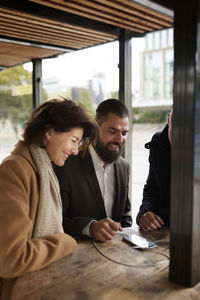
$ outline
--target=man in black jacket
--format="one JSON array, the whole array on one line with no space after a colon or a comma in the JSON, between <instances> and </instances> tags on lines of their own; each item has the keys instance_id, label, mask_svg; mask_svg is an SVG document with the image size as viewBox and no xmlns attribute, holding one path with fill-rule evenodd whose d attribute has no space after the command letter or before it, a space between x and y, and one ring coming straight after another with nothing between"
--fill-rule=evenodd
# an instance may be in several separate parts
<instances>
[{"instance_id":1,"label":"man in black jacket","mask_svg":"<svg viewBox=\"0 0 200 300\"><path fill-rule=\"evenodd\" d=\"M76 237L82 235L89 236L102 241L111 240L118 230L122 230L122 227L127 227L132 225L131 210L131 204L128 196L129 174L129 163L119 155L126 141L129 128L129 112L125 105L118 100L114 99L109 99L100 103L96 112L96 119L99 126L99 137L95 145L91 146L88 153L83 157L81 152L76 156L68 158L63 167L53 167L60 183L61 196L63 204L63 227L65 232Z\"/></svg>"},{"instance_id":2,"label":"man in black jacket","mask_svg":"<svg viewBox=\"0 0 200 300\"><path fill-rule=\"evenodd\" d=\"M143 197L142 204L136 219L137 224L139 225L141 229L145 231L149 230L153 230L159 228L163 225L169 225L170 219L170 167L171 155L172 133L172 111L168 115L168 123L162 132L155 133L150 143L145 144L145 147L150 150L149 162L150 164L148 177L145 185L143 191Z\"/></svg>"}]
</instances>

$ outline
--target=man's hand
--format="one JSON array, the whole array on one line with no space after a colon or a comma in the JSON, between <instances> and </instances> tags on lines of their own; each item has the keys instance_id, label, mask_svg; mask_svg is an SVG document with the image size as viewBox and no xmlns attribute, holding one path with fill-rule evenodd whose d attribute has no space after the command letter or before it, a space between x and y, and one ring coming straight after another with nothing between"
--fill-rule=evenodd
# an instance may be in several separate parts
<instances>
[{"instance_id":1,"label":"man's hand","mask_svg":"<svg viewBox=\"0 0 200 300\"><path fill-rule=\"evenodd\" d=\"M121 227L120 223L116 222L109 218L106 218L106 219L99 220L101 221L91 223L89 230L91 237L92 237L97 240L99 240L103 242L105 242L108 240L112 240L113 236L115 236L115 235L118 230L122 231L122 227Z\"/></svg>"},{"instance_id":2,"label":"man's hand","mask_svg":"<svg viewBox=\"0 0 200 300\"><path fill-rule=\"evenodd\" d=\"M147 212L143 215L142 216L139 221L139 225L140 227L143 231L154 230L161 227L164 223L162 219L157 215L152 212L148 211L150 212Z\"/></svg>"}]
</instances>

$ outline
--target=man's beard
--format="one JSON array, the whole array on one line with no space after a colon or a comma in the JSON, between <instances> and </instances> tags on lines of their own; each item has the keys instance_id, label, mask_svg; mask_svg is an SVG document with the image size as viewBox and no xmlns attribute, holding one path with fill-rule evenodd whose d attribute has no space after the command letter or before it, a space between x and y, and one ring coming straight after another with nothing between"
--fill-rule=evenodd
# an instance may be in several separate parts
<instances>
[{"instance_id":1,"label":"man's beard","mask_svg":"<svg viewBox=\"0 0 200 300\"><path fill-rule=\"evenodd\" d=\"M112 143L110 142L105 145L98 139L95 146L95 149L100 158L106 163L111 163L115 161L119 158L120 155L122 150L122 146L119 143L115 142ZM108 146L109 144L113 144L119 146L118 151L114 150L113 151L109 150Z\"/></svg>"}]
</instances>

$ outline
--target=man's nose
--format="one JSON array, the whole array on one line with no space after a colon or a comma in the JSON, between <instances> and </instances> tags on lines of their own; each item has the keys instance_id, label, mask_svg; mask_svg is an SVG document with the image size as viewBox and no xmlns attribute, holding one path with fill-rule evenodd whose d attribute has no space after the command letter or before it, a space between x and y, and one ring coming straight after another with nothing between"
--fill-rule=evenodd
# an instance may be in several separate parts
<instances>
[{"instance_id":1,"label":"man's nose","mask_svg":"<svg viewBox=\"0 0 200 300\"><path fill-rule=\"evenodd\" d=\"M123 145L125 141L125 138L121 132L118 132L116 139L117 142L121 145Z\"/></svg>"}]
</instances>

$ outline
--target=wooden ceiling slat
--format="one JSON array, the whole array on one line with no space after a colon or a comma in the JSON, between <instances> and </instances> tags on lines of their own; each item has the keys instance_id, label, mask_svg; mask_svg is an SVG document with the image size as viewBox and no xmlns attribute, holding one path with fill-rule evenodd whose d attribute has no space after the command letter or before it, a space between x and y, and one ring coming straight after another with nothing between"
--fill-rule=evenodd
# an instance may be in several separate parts
<instances>
[{"instance_id":1,"label":"wooden ceiling slat","mask_svg":"<svg viewBox=\"0 0 200 300\"><path fill-rule=\"evenodd\" d=\"M83 44L81 43L79 43L69 40L68 41L63 43L63 42L60 43L60 47L64 47L73 50L78 50L83 49ZM28 34L25 38L22 34L18 34L17 33L13 34L9 34L8 38L9 40L9 37L14 39L18 40L23 38L24 40L28 38ZM50 48L51 44L53 48L56 45L53 43L51 43L44 38L41 38L40 43L46 45L44 44L48 44ZM31 43L37 43L38 45L38 39L34 37L33 37L31 41ZM93 43L95 44L87 43L85 47L90 47L91 45L95 46L97 44ZM4 34L3 35L7 32L1 31L0 30L0 34ZM64 53L63 50L62 52Z\"/></svg>"},{"instance_id":2,"label":"wooden ceiling slat","mask_svg":"<svg viewBox=\"0 0 200 300\"><path fill-rule=\"evenodd\" d=\"M173 23L173 18L164 14L162 14L143 5L138 4L132 1L116 0L112 1L117 3L123 6L127 6L128 5L129 9L133 11L134 14L135 12L136 14L137 10L141 12L142 15L146 17L146 14L150 14L148 15L153 16L156 18L167 21L168 22L171 24ZM128 1L128 4L127 3Z\"/></svg>"},{"instance_id":3,"label":"wooden ceiling slat","mask_svg":"<svg viewBox=\"0 0 200 300\"><path fill-rule=\"evenodd\" d=\"M149 19L144 18L144 14L139 14L133 13L133 11L129 9L124 9L125 7L121 5L117 5L112 1L99 1L97 0L93 2L85 0L74 0L71 2L85 9L84 6L91 7L93 12L95 9L98 13L97 14L102 11L107 14L106 15L110 17L115 16L118 20L118 18L122 19L125 23L126 25L126 22L130 24L130 22L146 30L150 29L159 29L161 24L157 23L155 18L151 18L151 21L147 20ZM70 5L70 2L67 2L67 5ZM167 22L165 22L165 25L167 25Z\"/></svg>"},{"instance_id":4,"label":"wooden ceiling slat","mask_svg":"<svg viewBox=\"0 0 200 300\"><path fill-rule=\"evenodd\" d=\"M3 16L7 18L14 19L20 21L25 24L25 25L29 23L33 25L35 24L41 26L47 26L47 28L57 28L59 31L62 27L63 30L67 30L80 33L86 35L103 37L103 38L107 37L112 39L117 37L116 35L112 35L108 33L104 34L104 33L98 31L70 25L70 24L59 22L53 21L49 19L46 19L32 15L14 11L12 13L11 11L6 9L0 8L1 17L2 16Z\"/></svg>"},{"instance_id":5,"label":"wooden ceiling slat","mask_svg":"<svg viewBox=\"0 0 200 300\"><path fill-rule=\"evenodd\" d=\"M9 49L6 48L4 49L6 52L6 54L4 54L5 59L7 58L11 58L13 56L13 50L15 51L17 58L16 56L16 61L17 59L19 60L23 59L27 57L31 60L34 56L38 57L39 56L40 58L50 55L50 54L47 50L47 52L36 51L32 49L31 49L30 53L32 54L30 55L26 55L22 54L21 48L20 50L18 50L14 47L10 50L12 50L12 52L8 52L7 50ZM56 53L51 52L51 55L56 55L60 53L62 52L54 52Z\"/></svg>"},{"instance_id":6,"label":"wooden ceiling slat","mask_svg":"<svg viewBox=\"0 0 200 300\"><path fill-rule=\"evenodd\" d=\"M71 3L69 2L68 1L67 6L75 9L77 13L81 12L83 16L91 17L95 20L103 21L103 20L110 24L112 24L116 25L121 24L120 26L125 28L129 28L129 29L133 28L139 31L139 29L144 31L153 30L154 28L155 27L149 25L148 23L144 24L141 22L137 22L132 18L126 18L124 14L118 14L113 12L113 10L109 10L111 11L109 14L104 12L104 10L101 11L99 7L96 5L92 4L90 5L97 9L91 9L91 7L85 6L87 3L87 1L83 1L85 5L81 5L75 1ZM160 27L156 25L157 29Z\"/></svg>"},{"instance_id":7,"label":"wooden ceiling slat","mask_svg":"<svg viewBox=\"0 0 200 300\"><path fill-rule=\"evenodd\" d=\"M66 43L62 41L66 38L63 36L59 36L52 34L47 34L46 36L44 32L38 32L30 30L28 31L24 29L20 29L20 33L21 37L23 34L25 39L26 38L30 37L31 34L32 41L33 40L38 42L42 40L49 44L59 44L63 46ZM86 39L82 41L81 41L77 38L72 37L68 36L67 39L68 44L70 42L75 44L81 46L81 45L86 47L92 43L96 44L95 43L95 41ZM18 26L14 27L16 28L7 27L9 26L4 26L2 25L0 29L0 32L4 32L4 34L8 35L9 33L13 37L15 38L19 36Z\"/></svg>"},{"instance_id":8,"label":"wooden ceiling slat","mask_svg":"<svg viewBox=\"0 0 200 300\"><path fill-rule=\"evenodd\" d=\"M33 35L35 36L31 36L31 40L34 42L38 42L42 43L55 45L56 43L63 47L75 49L79 49L83 48L83 44L85 48L92 44L90 43L84 43L77 42L70 40L64 41L60 39L55 39L52 41L44 36L38 36L40 37ZM20 33L17 31L9 31L9 32L5 29L6 30L0 28L0 34L5 35L9 37L15 38L19 39L30 40L30 35L27 33ZM95 46L95 43L94 44Z\"/></svg>"},{"instance_id":9,"label":"wooden ceiling slat","mask_svg":"<svg viewBox=\"0 0 200 300\"><path fill-rule=\"evenodd\" d=\"M137 16L142 21L143 19L149 22L164 26L171 26L172 22L173 22L172 18L155 12L155 14L151 11L143 6L141 10L141 6L130 1L128 3L124 1L120 1L116 0L115 1L109 0L95 0L96 2L107 5L120 10L124 10L122 11L126 13L132 15L132 17Z\"/></svg>"},{"instance_id":10,"label":"wooden ceiling slat","mask_svg":"<svg viewBox=\"0 0 200 300\"><path fill-rule=\"evenodd\" d=\"M2 42L0 42L0 62L4 62L0 64L2 66L10 66L8 67L15 65L30 61L34 58L43 58L50 57L58 55L62 53L61 51L49 50L50 49L39 48L31 46L20 45L12 43L13 44ZM13 53L15 54L13 57Z\"/></svg>"},{"instance_id":11,"label":"wooden ceiling slat","mask_svg":"<svg viewBox=\"0 0 200 300\"><path fill-rule=\"evenodd\" d=\"M62 51L46 49L44 48L40 48L32 46L28 46L19 44L4 42L0 42L0 53L4 53L3 50L4 49L6 49L7 53L9 52L12 53L12 49L10 48L15 48L16 51L20 52L20 56L21 55L25 54L22 52L21 51L25 49L30 50L33 52L34 50L37 53L41 53L41 55L45 55L49 53L55 54L59 52L60 53L62 53Z\"/></svg>"},{"instance_id":12,"label":"wooden ceiling slat","mask_svg":"<svg viewBox=\"0 0 200 300\"><path fill-rule=\"evenodd\" d=\"M142 29L146 31L147 30L158 29L160 26L135 17L130 15L131 14L126 14L122 11L115 10L112 8L102 5L104 6L94 3L96 2L91 2L83 0L81 1L76 1L66 2L66 7L74 8L76 10L76 14L79 10L79 12L87 13L87 15L91 16L95 19L96 19L97 15L99 20L106 19L110 19L110 22L114 21L119 22L119 18L120 19L122 24L135 27Z\"/></svg>"},{"instance_id":13,"label":"wooden ceiling slat","mask_svg":"<svg viewBox=\"0 0 200 300\"><path fill-rule=\"evenodd\" d=\"M44 33L46 36L50 36L51 33L57 35L55 36L60 37L64 40L65 36L68 38L74 39L74 41L78 41L97 42L97 43L103 41L109 41L108 37L104 39L96 37L97 36L92 37L85 35L87 36L81 36L78 34L73 33L64 31L62 28L60 30L52 28L50 29L49 30L47 26L43 26L41 30L41 26L37 25L34 25L34 28L31 24L27 24L27 22L25 27L24 24L20 22L20 23L14 20L8 20L8 19L1 16L1 13L0 16L0 26L3 26L8 28L17 28L20 30L25 30L31 34L32 34L35 32L44 32L44 29L46 29L46 32Z\"/></svg>"},{"instance_id":14,"label":"wooden ceiling slat","mask_svg":"<svg viewBox=\"0 0 200 300\"><path fill-rule=\"evenodd\" d=\"M94 9L90 14L86 12L81 11L78 7L74 8L63 6L62 10L88 18L90 18L97 21L104 22L108 24L116 26L122 28L130 30L138 33L142 33L142 34L149 30L148 29L148 28L143 29L143 30L138 27L140 26L139 24L135 25L134 22L129 23L129 25L126 24L128 23L125 19L122 23L119 18L115 18L115 20L111 20L110 16L108 15L104 17L102 17L98 16L96 11ZM52 5L49 0L46 4L48 6L55 8L60 9L60 6L58 5L53 3ZM33 1L31 0L32 1L30 2L35 2L41 4L45 4L45 1L41 0L35 0ZM70 3L68 4L71 5L74 7L74 5ZM30 0L27 0L27 1L31 1ZM151 30L148 31L152 31L152 28Z\"/></svg>"},{"instance_id":15,"label":"wooden ceiling slat","mask_svg":"<svg viewBox=\"0 0 200 300\"><path fill-rule=\"evenodd\" d=\"M113 8L117 8L119 10L124 11L133 17L132 21L133 25L135 16L140 17L137 25L139 26L144 20L151 21L153 25L158 24L159 28L156 29L161 29L162 26L168 26L168 27L172 26L172 18L151 10L142 5L136 4L130 1L123 1L125 0L119 1L104 1L98 0L94 1L76 0L78 1L71 0L67 1L59 0L27 0L33 2L51 7L58 9L63 10L86 17L101 21L107 22L107 23L115 25L115 22L112 23L110 19L111 16L108 14L103 17L104 18L99 18L100 11L98 11L96 2L101 2L99 3L108 5ZM84 10L87 9L82 5L87 2L88 7L94 7L90 10L91 14L87 14ZM127 19L125 16L124 23L124 27L122 23L121 26L122 28L126 28L125 23L126 25ZM116 13L117 11L113 9L113 13ZM132 26L132 30L134 30L134 26ZM146 31L149 29L147 25ZM101 5L102 10L103 6ZM118 17L119 19L119 14Z\"/></svg>"}]
</instances>

